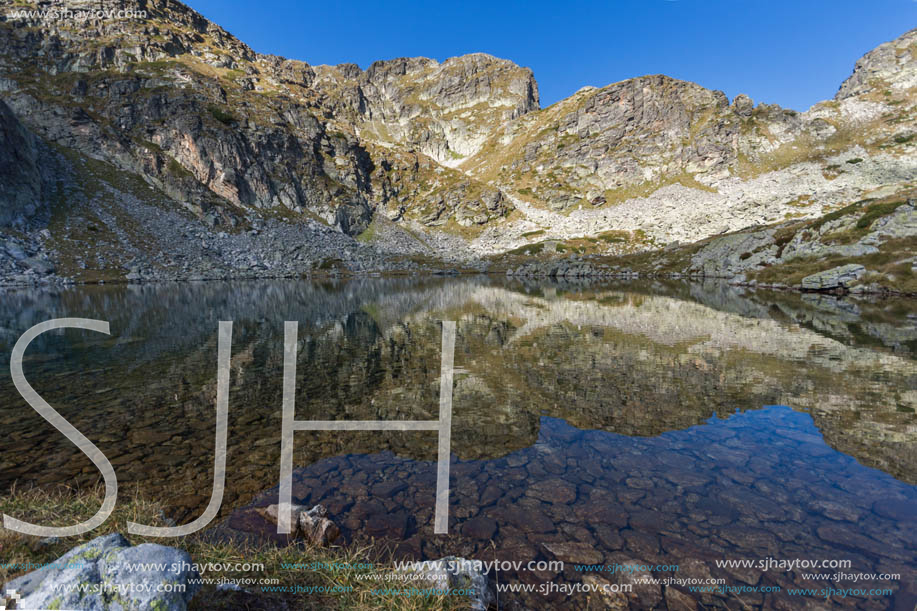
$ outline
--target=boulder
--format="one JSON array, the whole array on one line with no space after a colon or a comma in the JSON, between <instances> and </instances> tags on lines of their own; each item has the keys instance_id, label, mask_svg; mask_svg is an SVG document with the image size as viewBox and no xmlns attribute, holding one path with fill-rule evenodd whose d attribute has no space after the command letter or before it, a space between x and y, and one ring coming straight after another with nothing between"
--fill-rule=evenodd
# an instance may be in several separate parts
<instances>
[{"instance_id":1,"label":"boulder","mask_svg":"<svg viewBox=\"0 0 917 611\"><path fill-rule=\"evenodd\" d=\"M453 556L448 556L438 560L428 561L418 564L411 568L397 568L398 573L415 575L418 581L425 581L431 588L440 589L456 589L473 590L474 594L470 595L471 607L472 611L485 611L495 600L486 576L480 569L480 562Z\"/></svg>"},{"instance_id":2,"label":"boulder","mask_svg":"<svg viewBox=\"0 0 917 611\"><path fill-rule=\"evenodd\" d=\"M848 264L813 274L802 279L801 284L801 288L805 290L827 290L837 288L846 288L852 283L861 277L866 271L864 266L857 264Z\"/></svg>"},{"instance_id":3,"label":"boulder","mask_svg":"<svg viewBox=\"0 0 917 611\"><path fill-rule=\"evenodd\" d=\"M26 609L84 609L93 610L114 609L173 611L184 610L200 588L199 575L193 568L190 555L182 550L155 544L132 546L118 533L97 538L73 549L43 568L27 574L5 584L4 591L20 597L17 608Z\"/></svg>"},{"instance_id":4,"label":"boulder","mask_svg":"<svg viewBox=\"0 0 917 611\"><path fill-rule=\"evenodd\" d=\"M734 99L731 105L735 112L739 115L744 117L748 117L752 115L754 107L754 103L752 99L745 94L739 94Z\"/></svg>"},{"instance_id":5,"label":"boulder","mask_svg":"<svg viewBox=\"0 0 917 611\"><path fill-rule=\"evenodd\" d=\"M299 505L291 505L293 534L301 536L313 546L326 546L334 542L340 534L340 530L334 522L327 518L327 509L321 505L316 505L310 509ZM258 508L258 513L275 524L278 522L278 504L273 504L263 508Z\"/></svg>"},{"instance_id":6,"label":"boulder","mask_svg":"<svg viewBox=\"0 0 917 611\"><path fill-rule=\"evenodd\" d=\"M22 260L22 264L36 273L40 275L46 275L55 272L55 267L53 263L44 257L31 257Z\"/></svg>"},{"instance_id":7,"label":"boulder","mask_svg":"<svg viewBox=\"0 0 917 611\"><path fill-rule=\"evenodd\" d=\"M504 200L503 194L498 190L494 190L492 191L485 191L482 196L481 200L487 210L494 211L498 209L500 205Z\"/></svg>"},{"instance_id":8,"label":"boulder","mask_svg":"<svg viewBox=\"0 0 917 611\"><path fill-rule=\"evenodd\" d=\"M373 212L371 208L363 201L353 201L342 204L338 207L335 214L335 223L345 235L356 236L360 234L368 228L372 220Z\"/></svg>"}]
</instances>

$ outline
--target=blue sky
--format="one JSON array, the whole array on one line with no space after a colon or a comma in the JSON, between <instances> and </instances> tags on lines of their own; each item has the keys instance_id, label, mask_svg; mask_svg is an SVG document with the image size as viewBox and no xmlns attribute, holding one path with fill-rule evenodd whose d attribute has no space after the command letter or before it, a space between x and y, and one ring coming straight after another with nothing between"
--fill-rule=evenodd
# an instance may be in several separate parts
<instances>
[{"instance_id":1,"label":"blue sky","mask_svg":"<svg viewBox=\"0 0 917 611\"><path fill-rule=\"evenodd\" d=\"M548 3L537 0L522 1L432 0L427 2L260 0L190 0L189 4L261 53L272 53L314 64L355 63L365 68L375 60L406 56L425 56L440 60L471 52L485 52L533 69L545 107L586 85L601 86L635 76L660 73L724 91L731 98L744 92L756 100L804 111L817 101L832 97L861 54L917 25L917 0L608 0L601 2Z\"/></svg>"}]
</instances>

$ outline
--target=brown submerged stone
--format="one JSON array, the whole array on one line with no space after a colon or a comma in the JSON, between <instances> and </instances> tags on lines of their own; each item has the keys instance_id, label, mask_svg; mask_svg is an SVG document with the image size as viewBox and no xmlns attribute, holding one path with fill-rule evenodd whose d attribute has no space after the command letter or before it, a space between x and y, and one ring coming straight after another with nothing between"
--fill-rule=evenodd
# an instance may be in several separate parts
<instances>
[{"instance_id":1,"label":"brown submerged stone","mask_svg":"<svg viewBox=\"0 0 917 611\"><path fill-rule=\"evenodd\" d=\"M566 563L579 564L586 565L602 563L604 555L588 544L579 542L560 542L558 543L545 543L544 548L558 559Z\"/></svg>"}]
</instances>

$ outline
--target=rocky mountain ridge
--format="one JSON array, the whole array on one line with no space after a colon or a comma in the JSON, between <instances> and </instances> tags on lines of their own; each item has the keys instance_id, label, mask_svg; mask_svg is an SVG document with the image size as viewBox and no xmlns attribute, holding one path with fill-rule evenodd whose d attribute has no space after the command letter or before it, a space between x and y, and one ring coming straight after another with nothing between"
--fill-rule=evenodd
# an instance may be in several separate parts
<instances>
[{"instance_id":1,"label":"rocky mountain ridge","mask_svg":"<svg viewBox=\"0 0 917 611\"><path fill-rule=\"evenodd\" d=\"M33 175L58 176L37 192L37 183L4 172L11 189L2 202L11 247L47 258L61 276L80 279L296 275L326 269L385 271L452 260L470 262L509 251L562 257L573 250L615 256L795 218L813 218L873 194L907 190L917 175L914 132L917 29L864 55L835 98L801 113L736 97L660 75L639 77L597 89L588 87L546 109L539 109L537 84L530 70L482 53L447 59L407 58L376 62L364 71L352 64L321 66L260 54L186 6L173 0L103 0L102 8L132 11L130 18L61 19L61 11L96 7L99 3L0 1L0 80L3 132L46 148ZM9 257L0 266L20 272L24 258ZM188 225L172 240L158 239L178 223ZM226 239L240 244L221 249L212 245ZM13 158L3 158L2 168L22 165Z\"/></svg>"}]
</instances>

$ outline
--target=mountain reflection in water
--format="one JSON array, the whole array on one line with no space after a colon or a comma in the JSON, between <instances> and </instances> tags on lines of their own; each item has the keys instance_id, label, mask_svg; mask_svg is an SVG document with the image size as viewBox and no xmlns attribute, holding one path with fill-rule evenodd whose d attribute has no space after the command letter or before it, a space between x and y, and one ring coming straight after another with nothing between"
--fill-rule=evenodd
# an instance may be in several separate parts
<instances>
[{"instance_id":1,"label":"mountain reflection in water","mask_svg":"<svg viewBox=\"0 0 917 611\"><path fill-rule=\"evenodd\" d=\"M217 322L234 320L228 464L221 530L270 533L250 507L275 500L279 463L283 321L298 320L297 419L434 420L438 411L440 320L457 320L452 448L454 456L449 538L432 536L436 433L296 433L296 499L324 503L350 539L391 538L407 558L463 556L566 560L564 575L507 574L506 579L582 581L571 563L679 564L679 578L724 577L727 584L832 587L831 581L807 580L796 572L716 568L715 559L769 558L851 559L850 572L902 573L902 580L855 587L893 587L894 597L852 597L836 604L880 609L911 602L917 547L917 325L914 302L852 302L827 297L750 293L715 284L526 285L487 279L409 280L379 279L334 283L286 282L219 283L7 292L0 309L0 423L6 440L0 449L0 484L94 483L98 475L89 461L22 401L8 376L12 344L28 327L51 318L77 316L110 321L111 337L75 331L45 334L32 343L23 365L30 384L109 457L123 486L139 485L145 494L164 500L173 519L187 523L206 506L212 478ZM689 595L715 607L735 598L750 606L794 608L792 596L758 593ZM640 590L640 605L667 604L680 593L657 587ZM586 597L553 594L552 603L585 606ZM543 605L544 596L515 596L516 604Z\"/></svg>"}]
</instances>

